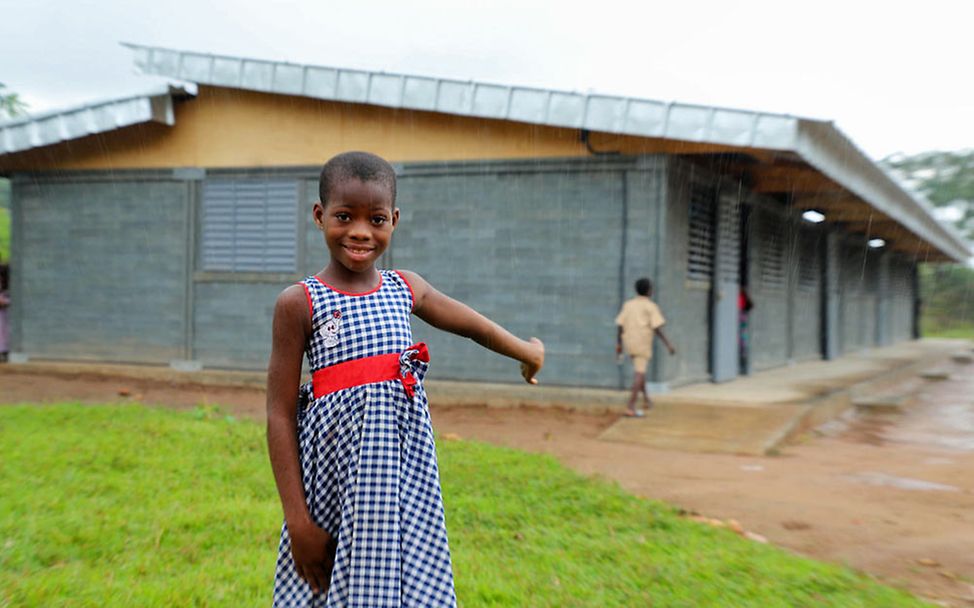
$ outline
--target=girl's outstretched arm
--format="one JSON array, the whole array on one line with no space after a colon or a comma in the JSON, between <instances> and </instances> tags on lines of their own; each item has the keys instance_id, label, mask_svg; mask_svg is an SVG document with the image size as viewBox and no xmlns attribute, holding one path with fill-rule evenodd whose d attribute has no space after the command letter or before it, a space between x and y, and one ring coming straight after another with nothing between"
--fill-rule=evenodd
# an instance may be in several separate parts
<instances>
[{"instance_id":1,"label":"girl's outstretched arm","mask_svg":"<svg viewBox=\"0 0 974 608\"><path fill-rule=\"evenodd\" d=\"M544 344L538 339L533 337L526 341L515 336L499 325L468 306L439 292L420 276L414 272L402 271L404 277L412 288L414 299L413 313L436 328L469 338L498 353L520 361L522 375L528 383L537 384L536 375L544 364Z\"/></svg>"},{"instance_id":2,"label":"girl's outstretched arm","mask_svg":"<svg viewBox=\"0 0 974 608\"><path fill-rule=\"evenodd\" d=\"M301 285L294 285L284 290L278 298L274 309L272 350L268 367L267 392L267 432L268 450L290 537L292 555L297 573L318 593L327 589L334 557L334 542L330 535L314 523L307 508L299 462L297 436L297 404L301 370L301 360L306 340L312 329L306 295Z\"/></svg>"}]
</instances>

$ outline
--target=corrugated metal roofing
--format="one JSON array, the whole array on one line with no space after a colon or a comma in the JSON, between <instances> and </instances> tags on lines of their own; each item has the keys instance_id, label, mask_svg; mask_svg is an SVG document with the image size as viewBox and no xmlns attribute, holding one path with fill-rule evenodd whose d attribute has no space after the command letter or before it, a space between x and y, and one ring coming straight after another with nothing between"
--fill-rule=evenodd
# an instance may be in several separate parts
<instances>
[{"instance_id":1,"label":"corrugated metal roofing","mask_svg":"<svg viewBox=\"0 0 974 608\"><path fill-rule=\"evenodd\" d=\"M175 122L173 107L173 96L185 96L189 94L185 88L165 86L159 87L142 94L126 98L94 102L70 109L39 114L0 123L0 154L7 154L53 144L146 122L157 122L172 126Z\"/></svg>"},{"instance_id":2,"label":"corrugated metal roofing","mask_svg":"<svg viewBox=\"0 0 974 608\"><path fill-rule=\"evenodd\" d=\"M797 119L790 116L595 94L590 94L400 74L287 63L189 52L124 43L133 52L135 65L142 72L208 85L301 96L319 99L443 113L649 137L780 150L791 150L796 137Z\"/></svg>"}]
</instances>

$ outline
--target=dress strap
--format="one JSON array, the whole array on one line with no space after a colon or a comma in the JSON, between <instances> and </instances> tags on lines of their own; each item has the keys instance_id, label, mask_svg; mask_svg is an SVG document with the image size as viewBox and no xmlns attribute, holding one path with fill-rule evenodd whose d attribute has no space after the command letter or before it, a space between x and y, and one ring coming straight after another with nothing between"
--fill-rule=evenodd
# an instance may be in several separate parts
<instances>
[{"instance_id":1,"label":"dress strap","mask_svg":"<svg viewBox=\"0 0 974 608\"><path fill-rule=\"evenodd\" d=\"M314 317L314 307L313 302L308 283L307 279L295 284L303 287L307 301L309 316L313 325Z\"/></svg>"}]
</instances>

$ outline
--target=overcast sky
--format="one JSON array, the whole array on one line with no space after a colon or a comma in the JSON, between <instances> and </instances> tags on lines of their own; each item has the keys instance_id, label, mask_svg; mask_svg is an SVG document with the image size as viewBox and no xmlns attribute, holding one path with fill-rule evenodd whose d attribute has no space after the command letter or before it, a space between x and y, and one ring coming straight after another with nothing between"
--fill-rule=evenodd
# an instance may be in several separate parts
<instances>
[{"instance_id":1,"label":"overcast sky","mask_svg":"<svg viewBox=\"0 0 974 608\"><path fill-rule=\"evenodd\" d=\"M285 0L0 0L0 80L38 111L137 92L160 81L133 73L130 53L117 44L122 41L205 52L315 64L624 95L782 113L832 120L870 156L974 148L974 94L972 29L974 4L968 0L911 2L859 0L802 2L745 0L640 2L605 0L583 2L522 0L485 2L417 0Z\"/></svg>"}]
</instances>

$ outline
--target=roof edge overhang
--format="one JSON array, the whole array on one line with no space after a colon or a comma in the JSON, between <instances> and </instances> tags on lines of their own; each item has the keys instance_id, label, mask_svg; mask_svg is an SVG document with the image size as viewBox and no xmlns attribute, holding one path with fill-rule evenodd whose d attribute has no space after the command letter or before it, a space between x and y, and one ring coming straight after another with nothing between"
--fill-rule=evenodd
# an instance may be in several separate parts
<instances>
[{"instance_id":1,"label":"roof edge overhang","mask_svg":"<svg viewBox=\"0 0 974 608\"><path fill-rule=\"evenodd\" d=\"M888 216L941 251L945 256L961 263L974 256L970 244L951 226L939 221L933 216L931 204L921 197L905 190L886 172L863 153L840 131L830 123L800 120L798 128L794 151L810 165L882 213Z\"/></svg>"},{"instance_id":2,"label":"roof edge overhang","mask_svg":"<svg viewBox=\"0 0 974 608\"><path fill-rule=\"evenodd\" d=\"M0 123L0 156L28 150L148 122L154 122L171 126L175 124L174 99L183 98L194 94L190 87L164 85L140 94L121 98L91 102L76 107L37 114Z\"/></svg>"},{"instance_id":3,"label":"roof edge overhang","mask_svg":"<svg viewBox=\"0 0 974 608\"><path fill-rule=\"evenodd\" d=\"M133 52L133 62L139 72L198 84L343 102L500 120L617 134L788 151L794 141L797 121L793 116L608 95L555 90L422 76L270 61L185 51L127 43L121 43Z\"/></svg>"}]
</instances>

